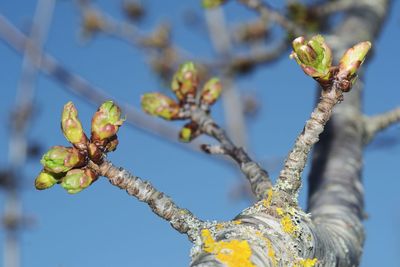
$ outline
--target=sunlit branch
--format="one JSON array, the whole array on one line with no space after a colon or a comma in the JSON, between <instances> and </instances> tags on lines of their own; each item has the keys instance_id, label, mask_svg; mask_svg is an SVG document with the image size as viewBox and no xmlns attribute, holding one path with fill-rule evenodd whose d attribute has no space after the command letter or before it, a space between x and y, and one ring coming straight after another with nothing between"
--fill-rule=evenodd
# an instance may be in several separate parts
<instances>
[{"instance_id":1,"label":"sunlit branch","mask_svg":"<svg viewBox=\"0 0 400 267\"><path fill-rule=\"evenodd\" d=\"M190 240L194 240L200 228L202 228L203 222L198 219L189 211L178 207L170 197L159 191L148 182L143 180L138 177L131 174L123 168L118 168L108 161L103 161L102 165L97 165L92 162L89 163L89 167L98 172L98 174L109 179L110 183L122 189L126 190L127 193L141 201L147 203L154 213L170 223L172 227L181 233L187 234Z\"/></svg>"}]
</instances>

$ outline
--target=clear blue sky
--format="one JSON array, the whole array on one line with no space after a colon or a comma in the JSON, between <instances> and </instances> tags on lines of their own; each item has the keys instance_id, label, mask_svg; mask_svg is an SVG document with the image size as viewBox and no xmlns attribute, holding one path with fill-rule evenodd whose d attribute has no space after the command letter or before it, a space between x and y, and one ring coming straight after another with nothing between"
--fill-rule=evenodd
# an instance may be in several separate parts
<instances>
[{"instance_id":1,"label":"clear blue sky","mask_svg":"<svg viewBox=\"0 0 400 267\"><path fill-rule=\"evenodd\" d=\"M22 266L63 267L96 266L188 266L190 242L152 213L147 206L114 187L103 179L78 195L68 195L60 186L40 192L33 189L33 180L42 167L37 160L28 162L23 171L23 198L24 212L35 217L38 224L22 233ZM249 204L244 200L239 201L229 198L229 193L238 182L240 177L237 171L208 156L197 154L146 134L126 125L119 131L120 147L110 157L113 162L152 182L157 188L171 196L178 205L187 208L203 220L229 220ZM163 89L154 77L140 51L120 41L101 36L86 44L79 41L79 19L73 1L57 1L52 24L45 48L67 67L114 96L138 107L141 93ZM263 105L258 118L248 123L251 154L260 161L282 157L286 155L310 113L315 97L314 83L286 56L276 64L260 68L254 73L238 81L240 89L256 91ZM369 218L365 223L367 235L362 266L400 266L398 255L400 246L399 174L400 146L398 142L387 147L378 149L376 144L367 149L365 155L364 181L366 194L366 208ZM400 2L394 1L391 14L379 39L375 44L374 58L368 66L365 93L365 112L372 115L400 105L400 91L398 87L400 34ZM95 107L70 93L49 77L41 75L37 83L36 104L38 108L29 136L33 140L39 140L46 149L53 145L68 145L59 129L60 111L65 102L72 100L79 109L80 117L87 129ZM148 1L149 17L142 26L149 30L161 20L170 19L174 30L174 40L182 47L196 55L214 56L204 32L193 30L182 25L182 12L190 8L201 12L198 1ZM7 122L14 99L21 68L21 57L0 41L0 121L2 125L0 129L0 167L7 166L8 141ZM24 27L33 15L36 1L6 0L0 2L0 12L19 27ZM251 13L245 11L235 2L226 7L228 19L238 21L251 17ZM118 2L102 0L98 4L115 16L121 16ZM394 136L399 142L400 128L396 125L381 135L378 141ZM215 111L217 120L221 121L221 107L219 102ZM3 250L4 232L0 229L0 250ZM4 194L0 190L0 214L3 208ZM306 184L300 197L305 204ZM270 171L275 177L280 168Z\"/></svg>"}]
</instances>

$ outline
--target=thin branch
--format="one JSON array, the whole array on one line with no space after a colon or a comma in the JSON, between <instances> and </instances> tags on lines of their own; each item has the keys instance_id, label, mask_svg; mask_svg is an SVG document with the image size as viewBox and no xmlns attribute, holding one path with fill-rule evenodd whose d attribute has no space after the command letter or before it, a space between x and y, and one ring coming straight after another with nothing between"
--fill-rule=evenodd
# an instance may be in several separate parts
<instances>
[{"instance_id":1,"label":"thin branch","mask_svg":"<svg viewBox=\"0 0 400 267\"><path fill-rule=\"evenodd\" d=\"M17 89L14 114L11 115L11 124L9 136L9 156L10 174L13 180L7 188L7 193L4 205L4 227L6 231L4 249L4 267L20 267L20 246L18 234L24 223L24 216L22 210L22 203L19 190L20 190L21 178L23 177L22 170L27 158L28 144L27 139L28 129L34 104L35 88L35 82L37 78L37 70L34 66L35 62L40 60L42 46L46 40L54 9L54 0L38 0L36 6L36 8L29 35L29 41L31 45L24 47L21 51L23 58L21 75Z\"/></svg>"},{"instance_id":2,"label":"thin branch","mask_svg":"<svg viewBox=\"0 0 400 267\"><path fill-rule=\"evenodd\" d=\"M203 111L198 109L192 112L192 120L196 122L200 127L201 131L214 138L219 141L224 151L239 164L241 170L249 182L254 195L258 199L263 199L267 196L267 192L272 186L268 173L252 160L242 148L237 146L232 142L221 128ZM223 82L225 86L223 92L223 97L225 113L225 117L227 121L229 132L234 138L235 142L243 146L247 143L245 129L245 121L242 104L237 89L234 85L232 74L227 68L223 72ZM218 54L223 58L230 58L232 48L230 44L230 37L227 29L224 15L222 9L219 8L207 11L206 18L211 40Z\"/></svg>"},{"instance_id":3,"label":"thin branch","mask_svg":"<svg viewBox=\"0 0 400 267\"><path fill-rule=\"evenodd\" d=\"M171 30L168 23L161 23L152 33L142 33L136 26L126 22L118 20L109 14L98 8L89 1L78 1L78 6L83 22L83 33L88 36L100 33L118 40L123 41L137 48L144 50L145 54L149 60L149 64L160 77L167 82L173 74L173 72L185 58L190 58L199 62L189 52L171 42Z\"/></svg>"},{"instance_id":4,"label":"thin branch","mask_svg":"<svg viewBox=\"0 0 400 267\"><path fill-rule=\"evenodd\" d=\"M311 118L307 121L303 130L297 138L294 146L287 158L283 170L281 171L275 187L279 191L283 191L292 196L293 200L297 199L298 194L301 184L301 175L307 161L308 155L313 145L319 140L319 136L323 131L325 126L331 115L333 107L341 100L342 94L340 93L340 89L336 88L336 83L333 83L332 87L328 89L324 89L321 94L321 97L317 106L311 114Z\"/></svg>"},{"instance_id":5,"label":"thin branch","mask_svg":"<svg viewBox=\"0 0 400 267\"><path fill-rule=\"evenodd\" d=\"M289 46L289 42L286 40L281 40L275 47L269 48L264 48L264 49L251 52L245 55L241 55L235 56L226 62L222 62L221 66L226 65L229 72L233 73L237 73L244 72L245 73L251 70L255 67L265 64L269 64L274 62L280 58L288 50Z\"/></svg>"},{"instance_id":6,"label":"thin branch","mask_svg":"<svg viewBox=\"0 0 400 267\"><path fill-rule=\"evenodd\" d=\"M369 2L365 1L357 1L343 0L340 0L336 1L328 1L316 6L311 6L311 11L319 16L325 16L330 15L334 13L347 11L353 9L365 6Z\"/></svg>"},{"instance_id":7,"label":"thin branch","mask_svg":"<svg viewBox=\"0 0 400 267\"><path fill-rule=\"evenodd\" d=\"M209 154L218 155L224 155L228 154L228 152L223 146L219 145L207 145L205 144L201 146L201 149L205 152Z\"/></svg>"},{"instance_id":8,"label":"thin branch","mask_svg":"<svg viewBox=\"0 0 400 267\"><path fill-rule=\"evenodd\" d=\"M237 162L242 172L246 177L256 198L260 200L266 198L268 190L272 187L272 184L268 173L258 164L252 160L242 147L237 147L220 127L214 122L212 118L203 111L204 110L196 109L191 111L191 120L199 125L200 131L217 140L220 144L219 152L223 151L227 155Z\"/></svg>"},{"instance_id":9,"label":"thin branch","mask_svg":"<svg viewBox=\"0 0 400 267\"><path fill-rule=\"evenodd\" d=\"M241 102L238 90L235 85L232 73L228 72L227 69L222 69L222 76L221 78L224 85L224 89L222 93L222 98L224 110L224 114L227 124L227 128L229 133L235 142L245 147L247 142L246 128L242 102ZM222 8L217 8L215 9L206 11L205 15L211 41L215 50L220 58L226 59L231 57L232 51L231 42L228 29L227 29L225 17Z\"/></svg>"},{"instance_id":10,"label":"thin branch","mask_svg":"<svg viewBox=\"0 0 400 267\"><path fill-rule=\"evenodd\" d=\"M394 109L385 113L369 117L367 116L364 117L364 127L365 131L364 138L364 143L366 144L372 141L372 140L376 135L378 132L382 131L396 123L400 122L400 107L398 107Z\"/></svg>"},{"instance_id":11,"label":"thin branch","mask_svg":"<svg viewBox=\"0 0 400 267\"><path fill-rule=\"evenodd\" d=\"M125 190L130 195L143 202L147 203L154 213L170 223L172 227L181 233L187 234L190 240L193 241L198 236L198 232L203 226L203 222L194 216L190 211L181 208L176 205L170 197L159 191L147 181L142 180L138 177L131 174L123 168L118 168L108 161L104 161L100 166L90 161L88 166L94 170L100 175L108 178L111 184Z\"/></svg>"},{"instance_id":12,"label":"thin branch","mask_svg":"<svg viewBox=\"0 0 400 267\"><path fill-rule=\"evenodd\" d=\"M250 9L256 11L260 15L262 20L267 24L271 21L275 22L288 31L296 36L300 36L305 34L304 29L300 27L286 17L278 11L267 5L264 1L260 0L237 0L241 3Z\"/></svg>"}]
</instances>

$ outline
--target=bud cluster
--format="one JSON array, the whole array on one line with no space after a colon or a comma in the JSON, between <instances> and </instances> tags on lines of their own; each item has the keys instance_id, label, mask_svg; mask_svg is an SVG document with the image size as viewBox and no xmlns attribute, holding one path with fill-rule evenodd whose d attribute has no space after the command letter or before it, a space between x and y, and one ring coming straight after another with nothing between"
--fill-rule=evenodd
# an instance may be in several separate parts
<instances>
[{"instance_id":1,"label":"bud cluster","mask_svg":"<svg viewBox=\"0 0 400 267\"><path fill-rule=\"evenodd\" d=\"M332 56L331 49L327 45L321 35L313 36L307 43L304 37L299 37L295 39L292 43L294 51L291 53L290 57L295 59L300 66L306 74L316 79L325 81L330 79L330 70L332 62Z\"/></svg>"},{"instance_id":2,"label":"bud cluster","mask_svg":"<svg viewBox=\"0 0 400 267\"><path fill-rule=\"evenodd\" d=\"M336 83L338 88L343 92L348 92L351 88L355 81L357 76L357 72L364 60L368 52L371 47L371 43L367 41L359 43L346 51L340 61L338 66L332 66L332 52L321 35L313 36L307 43L304 37L298 37L292 42L293 50L290 57L295 59L306 74L312 77L321 84L323 88L328 88L332 83Z\"/></svg>"},{"instance_id":3,"label":"bud cluster","mask_svg":"<svg viewBox=\"0 0 400 267\"><path fill-rule=\"evenodd\" d=\"M41 162L44 168L35 180L35 187L39 190L47 189L58 183L69 193L73 194L81 191L97 180L98 176L96 172L87 166L89 161L99 164L103 161L104 154L115 150L118 143L117 135L117 131L124 121L121 117L121 113L120 108L111 101L107 101L102 104L92 118L91 131L91 138L89 140L83 130L82 125L78 117L78 112L73 103L69 101L64 107L61 119L61 126L64 136L72 145L72 147L55 146L49 149L42 157Z\"/></svg>"},{"instance_id":4,"label":"bud cluster","mask_svg":"<svg viewBox=\"0 0 400 267\"><path fill-rule=\"evenodd\" d=\"M210 113L210 108L218 99L222 91L222 84L218 78L212 78L205 83L200 91L198 90L199 84L199 74L193 62L186 62L180 66L179 70L174 75L171 84L171 89L175 95L178 101L175 100L161 93L147 93L142 96L141 101L142 109L147 113L153 116L157 116L166 120L181 120L190 118L190 114L194 109L199 108L205 112ZM184 142L188 142L190 141L200 134L199 126L195 122L191 121L182 128L179 134L179 139Z\"/></svg>"}]
</instances>

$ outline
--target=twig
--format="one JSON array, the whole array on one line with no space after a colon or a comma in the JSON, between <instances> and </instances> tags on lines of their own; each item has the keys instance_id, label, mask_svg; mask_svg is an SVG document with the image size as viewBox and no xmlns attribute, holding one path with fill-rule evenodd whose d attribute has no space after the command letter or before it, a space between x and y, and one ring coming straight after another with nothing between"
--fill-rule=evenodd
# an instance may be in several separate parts
<instances>
[{"instance_id":1,"label":"twig","mask_svg":"<svg viewBox=\"0 0 400 267\"><path fill-rule=\"evenodd\" d=\"M314 144L319 141L319 136L323 131L325 126L331 115L333 107L341 100L342 95L340 89L337 88L337 84L334 82L331 88L323 90L318 104L312 113L311 118L307 121L303 130L296 140L294 147L287 157L283 170L281 171L275 187L279 191L283 191L294 198L292 199L297 201L298 192L301 185L301 174L305 166L309 152Z\"/></svg>"},{"instance_id":2,"label":"twig","mask_svg":"<svg viewBox=\"0 0 400 267\"><path fill-rule=\"evenodd\" d=\"M100 33L102 33L107 36L126 42L135 47L145 50L145 54L149 59L149 63L162 79L169 80L172 75L174 70L184 58L195 58L189 52L171 42L170 26L166 23L161 23L152 33L142 33L136 26L126 22L120 21L96 7L89 1L78 1L78 6L83 22L83 32L89 35Z\"/></svg>"},{"instance_id":3,"label":"twig","mask_svg":"<svg viewBox=\"0 0 400 267\"><path fill-rule=\"evenodd\" d=\"M366 144L372 141L372 140L376 135L379 132L384 130L394 124L400 122L400 107L398 107L394 109L385 113L369 117L367 116L364 117L364 143Z\"/></svg>"},{"instance_id":4,"label":"twig","mask_svg":"<svg viewBox=\"0 0 400 267\"><path fill-rule=\"evenodd\" d=\"M244 150L242 147L237 147L229 138L224 131L213 121L211 117L202 110L198 109L191 110L191 120L199 125L200 131L217 140L220 144L219 152L223 152L237 162L242 172L246 177L256 198L260 200L266 198L268 190L272 185L268 173L258 164L253 161Z\"/></svg>"},{"instance_id":5,"label":"twig","mask_svg":"<svg viewBox=\"0 0 400 267\"><path fill-rule=\"evenodd\" d=\"M228 154L228 152L223 146L219 145L207 145L205 144L201 146L201 149L206 153L216 155L224 155Z\"/></svg>"},{"instance_id":6,"label":"twig","mask_svg":"<svg viewBox=\"0 0 400 267\"><path fill-rule=\"evenodd\" d=\"M235 145L224 132L204 111L198 109L192 112L192 120L196 122L200 127L201 131L214 138L220 142L221 146L226 153L238 163L242 172L250 183L252 191L257 199L262 199L266 197L268 189L272 186L268 173L252 160L242 148ZM245 129L245 121L242 104L239 97L238 92L234 85L232 74L228 69L222 69L223 75L223 81L224 85L223 96L225 115L228 126L228 131L234 138L235 142L243 146L247 143ZM224 15L222 9L218 8L206 12L206 18L211 40L215 49L221 58L229 58L231 54L230 36L227 29Z\"/></svg>"},{"instance_id":7,"label":"twig","mask_svg":"<svg viewBox=\"0 0 400 267\"><path fill-rule=\"evenodd\" d=\"M260 65L273 63L283 55L288 50L289 46L289 41L285 40L280 41L275 47L271 48L266 48L249 53L245 55L241 55L231 58L233 59L228 59L228 62L224 62L220 66L226 65L229 72L235 73L239 73L241 72L245 73L251 70L255 67Z\"/></svg>"},{"instance_id":8,"label":"twig","mask_svg":"<svg viewBox=\"0 0 400 267\"><path fill-rule=\"evenodd\" d=\"M203 227L203 222L197 218L189 211L178 207L172 200L172 199L152 186L149 182L141 180L140 178L131 174L123 168L118 168L108 161L103 161L102 165L97 165L93 162L89 162L89 167L98 172L98 174L109 179L110 183L124 190L130 195L135 197L139 200L148 204L154 213L170 223L172 227L181 233L187 234L190 240L193 241L198 235L198 231Z\"/></svg>"},{"instance_id":9,"label":"twig","mask_svg":"<svg viewBox=\"0 0 400 267\"><path fill-rule=\"evenodd\" d=\"M278 11L267 5L264 1L260 0L237 0L241 3L250 9L255 11L260 14L261 18L265 23L269 23L269 21L274 21L289 32L296 36L305 35L304 29L303 29L287 18Z\"/></svg>"},{"instance_id":10,"label":"twig","mask_svg":"<svg viewBox=\"0 0 400 267\"><path fill-rule=\"evenodd\" d=\"M15 110L11 117L9 153L10 174L15 181L11 182L7 188L7 193L5 201L4 216L5 228L6 232L4 248L4 267L16 267L20 266L20 247L18 237L18 232L23 224L24 218L22 211L22 205L19 192L22 172L27 156L27 132L33 108L35 91L35 83L37 76L37 71L34 65L40 61L42 46L46 39L53 13L54 5L54 0L38 0L30 31L29 38L30 45L22 48L23 58L22 69L16 95Z\"/></svg>"},{"instance_id":11,"label":"twig","mask_svg":"<svg viewBox=\"0 0 400 267\"><path fill-rule=\"evenodd\" d=\"M311 7L311 11L319 16L325 16L338 12L342 12L346 11L363 6L364 6L369 3L366 1L355 1L343 0L339 0L337 1L331 1L325 2L319 5Z\"/></svg>"}]
</instances>

